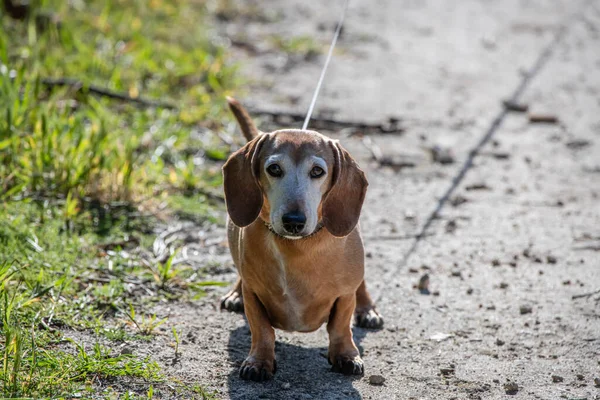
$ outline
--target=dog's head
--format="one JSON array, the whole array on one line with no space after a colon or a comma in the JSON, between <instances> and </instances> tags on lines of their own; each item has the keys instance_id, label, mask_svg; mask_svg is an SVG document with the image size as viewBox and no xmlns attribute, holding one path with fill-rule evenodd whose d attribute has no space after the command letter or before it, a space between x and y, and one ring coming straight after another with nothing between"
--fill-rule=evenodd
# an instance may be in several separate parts
<instances>
[{"instance_id":1,"label":"dog's head","mask_svg":"<svg viewBox=\"0 0 600 400\"><path fill-rule=\"evenodd\" d=\"M231 155L223 168L225 197L230 218L237 226L244 227L255 221L259 216L276 234L291 239L299 239L310 235L324 225L331 234L340 237L348 235L357 224L368 184L364 174L350 155L339 143L317 132L297 130L279 130L269 133L262 133L255 137L242 148Z\"/></svg>"}]
</instances>

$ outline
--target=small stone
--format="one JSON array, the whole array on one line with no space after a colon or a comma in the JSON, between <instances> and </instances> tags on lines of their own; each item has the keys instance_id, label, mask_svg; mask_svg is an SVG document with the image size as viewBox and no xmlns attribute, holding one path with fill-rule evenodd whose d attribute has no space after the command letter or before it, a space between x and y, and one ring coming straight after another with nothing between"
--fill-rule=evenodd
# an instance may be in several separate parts
<instances>
[{"instance_id":1,"label":"small stone","mask_svg":"<svg viewBox=\"0 0 600 400\"><path fill-rule=\"evenodd\" d=\"M452 233L456 230L457 226L456 220L452 219L453 220L448 221L445 227L446 234L447 233Z\"/></svg>"},{"instance_id":2,"label":"small stone","mask_svg":"<svg viewBox=\"0 0 600 400\"><path fill-rule=\"evenodd\" d=\"M440 373L445 376L452 375L455 373L455 366L453 365L449 365L449 366L440 368Z\"/></svg>"},{"instance_id":3,"label":"small stone","mask_svg":"<svg viewBox=\"0 0 600 400\"><path fill-rule=\"evenodd\" d=\"M501 282L499 286L501 288L499 289L504 289L508 288L509 284L508 286L508 283L504 282Z\"/></svg>"},{"instance_id":4,"label":"small stone","mask_svg":"<svg viewBox=\"0 0 600 400\"><path fill-rule=\"evenodd\" d=\"M500 260L496 258L497 259L493 259L492 262L492 266L500 266L501 264Z\"/></svg>"},{"instance_id":5,"label":"small stone","mask_svg":"<svg viewBox=\"0 0 600 400\"><path fill-rule=\"evenodd\" d=\"M540 257L536 256L535 258L534 256L534 262L538 263L542 263L542 259Z\"/></svg>"},{"instance_id":6,"label":"small stone","mask_svg":"<svg viewBox=\"0 0 600 400\"><path fill-rule=\"evenodd\" d=\"M600 378L596 377L595 379L594 377L594 383L596 387L600 387Z\"/></svg>"},{"instance_id":7,"label":"small stone","mask_svg":"<svg viewBox=\"0 0 600 400\"><path fill-rule=\"evenodd\" d=\"M432 292L432 295L435 296L439 296L440 294L439 290L436 290Z\"/></svg>"},{"instance_id":8,"label":"small stone","mask_svg":"<svg viewBox=\"0 0 600 400\"><path fill-rule=\"evenodd\" d=\"M506 342L502 340L498 338L497 337L495 344L498 346L503 346L505 343Z\"/></svg>"},{"instance_id":9,"label":"small stone","mask_svg":"<svg viewBox=\"0 0 600 400\"><path fill-rule=\"evenodd\" d=\"M555 383L563 382L563 377L556 375L552 375L552 381Z\"/></svg>"},{"instance_id":10,"label":"small stone","mask_svg":"<svg viewBox=\"0 0 600 400\"><path fill-rule=\"evenodd\" d=\"M470 295L474 292L473 288L468 288L466 293L469 295Z\"/></svg>"},{"instance_id":11,"label":"small stone","mask_svg":"<svg viewBox=\"0 0 600 400\"><path fill-rule=\"evenodd\" d=\"M450 203L453 207L457 207L469 201L467 198L459 194L450 199Z\"/></svg>"},{"instance_id":12,"label":"small stone","mask_svg":"<svg viewBox=\"0 0 600 400\"><path fill-rule=\"evenodd\" d=\"M505 383L503 387L504 387L505 393L510 395L514 395L518 392L519 388L518 384L514 382L508 382L506 383Z\"/></svg>"},{"instance_id":13,"label":"small stone","mask_svg":"<svg viewBox=\"0 0 600 400\"><path fill-rule=\"evenodd\" d=\"M127 346L126 346L122 348L120 352L120 355L132 355L133 353L133 349L131 347Z\"/></svg>"},{"instance_id":14,"label":"small stone","mask_svg":"<svg viewBox=\"0 0 600 400\"><path fill-rule=\"evenodd\" d=\"M433 341L441 342L451 338L454 337L454 334L442 333L443 332L438 332L429 337L430 340L435 340Z\"/></svg>"},{"instance_id":15,"label":"small stone","mask_svg":"<svg viewBox=\"0 0 600 400\"><path fill-rule=\"evenodd\" d=\"M410 210L405 210L404 214L404 218L405 220L409 220L411 221L416 219L416 215L414 211Z\"/></svg>"},{"instance_id":16,"label":"small stone","mask_svg":"<svg viewBox=\"0 0 600 400\"><path fill-rule=\"evenodd\" d=\"M414 268L409 268L408 272L411 273L418 273L419 271L418 269Z\"/></svg>"},{"instance_id":17,"label":"small stone","mask_svg":"<svg viewBox=\"0 0 600 400\"><path fill-rule=\"evenodd\" d=\"M585 379L584 375L580 374L577 374L576 376L578 380L583 380Z\"/></svg>"},{"instance_id":18,"label":"small stone","mask_svg":"<svg viewBox=\"0 0 600 400\"><path fill-rule=\"evenodd\" d=\"M497 43L496 38L489 36L485 36L481 38L481 43L483 47L487 50L492 50L496 49L497 45Z\"/></svg>"},{"instance_id":19,"label":"small stone","mask_svg":"<svg viewBox=\"0 0 600 400\"><path fill-rule=\"evenodd\" d=\"M286 382L282 384L282 389L286 390L290 389L291 385L289 382Z\"/></svg>"},{"instance_id":20,"label":"small stone","mask_svg":"<svg viewBox=\"0 0 600 400\"><path fill-rule=\"evenodd\" d=\"M556 264L557 260L557 258L555 256L549 255L547 257L547 263L550 264Z\"/></svg>"},{"instance_id":21,"label":"small stone","mask_svg":"<svg viewBox=\"0 0 600 400\"><path fill-rule=\"evenodd\" d=\"M384 384L386 379L383 376L379 375L371 375L369 378L369 384L377 386L380 386Z\"/></svg>"},{"instance_id":22,"label":"small stone","mask_svg":"<svg viewBox=\"0 0 600 400\"><path fill-rule=\"evenodd\" d=\"M520 314L523 315L532 313L532 307L527 305L523 305L521 306L520 307Z\"/></svg>"},{"instance_id":23,"label":"small stone","mask_svg":"<svg viewBox=\"0 0 600 400\"><path fill-rule=\"evenodd\" d=\"M462 278L462 274L461 271L455 270L456 271L452 271L451 274L452 277L457 277Z\"/></svg>"},{"instance_id":24,"label":"small stone","mask_svg":"<svg viewBox=\"0 0 600 400\"><path fill-rule=\"evenodd\" d=\"M518 101L512 100L504 100L503 103L504 107L509 111L520 112L527 112L529 108L527 104L521 103L516 102Z\"/></svg>"},{"instance_id":25,"label":"small stone","mask_svg":"<svg viewBox=\"0 0 600 400\"><path fill-rule=\"evenodd\" d=\"M444 148L437 145L430 148L431 155L434 162L441 164L450 164L454 163L455 159L452 150L448 148Z\"/></svg>"}]
</instances>

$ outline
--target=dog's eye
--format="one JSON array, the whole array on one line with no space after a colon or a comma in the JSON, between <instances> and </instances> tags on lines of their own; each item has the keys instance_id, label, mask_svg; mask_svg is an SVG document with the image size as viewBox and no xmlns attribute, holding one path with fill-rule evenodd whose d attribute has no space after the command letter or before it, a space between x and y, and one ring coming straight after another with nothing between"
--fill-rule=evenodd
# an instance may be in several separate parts
<instances>
[{"instance_id":1,"label":"dog's eye","mask_svg":"<svg viewBox=\"0 0 600 400\"><path fill-rule=\"evenodd\" d=\"M267 167L267 171L271 176L276 177L280 177L283 175L283 171L282 170L278 164L272 164Z\"/></svg>"},{"instance_id":2,"label":"dog's eye","mask_svg":"<svg viewBox=\"0 0 600 400\"><path fill-rule=\"evenodd\" d=\"M318 178L324 175L324 170L320 167L316 166L312 168L312 169L310 172L310 176L313 178Z\"/></svg>"}]
</instances>

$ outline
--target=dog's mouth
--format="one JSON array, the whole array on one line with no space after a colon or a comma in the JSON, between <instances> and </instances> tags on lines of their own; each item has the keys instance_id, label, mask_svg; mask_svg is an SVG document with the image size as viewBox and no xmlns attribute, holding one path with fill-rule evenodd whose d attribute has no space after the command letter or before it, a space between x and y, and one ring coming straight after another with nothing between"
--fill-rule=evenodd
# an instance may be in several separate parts
<instances>
[{"instance_id":1,"label":"dog's mouth","mask_svg":"<svg viewBox=\"0 0 600 400\"><path fill-rule=\"evenodd\" d=\"M305 234L297 234L281 233L276 230L275 229L272 224L265 221L265 225L271 233L281 238L292 240L296 240L305 239L313 236L319 232L324 226L322 222L319 222L316 227L311 233Z\"/></svg>"}]
</instances>

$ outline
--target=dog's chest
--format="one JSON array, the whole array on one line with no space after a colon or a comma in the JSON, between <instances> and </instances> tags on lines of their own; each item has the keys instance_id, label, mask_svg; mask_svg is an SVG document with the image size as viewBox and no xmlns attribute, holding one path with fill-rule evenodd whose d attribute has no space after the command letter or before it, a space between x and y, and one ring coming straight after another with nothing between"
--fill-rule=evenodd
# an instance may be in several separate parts
<instances>
[{"instance_id":1,"label":"dog's chest","mask_svg":"<svg viewBox=\"0 0 600 400\"><path fill-rule=\"evenodd\" d=\"M322 298L324 293L321 289L322 282L317 282L297 264L302 262L297 260L293 261L286 257L274 246L272 250L274 264L271 269L270 300L265 305L275 327L282 329L294 331L311 331L316 329L327 319L331 305L335 299L334 290L328 292L326 298Z\"/></svg>"},{"instance_id":2,"label":"dog's chest","mask_svg":"<svg viewBox=\"0 0 600 400\"><path fill-rule=\"evenodd\" d=\"M285 259L281 253L274 249L274 255L277 272L273 287L278 292L276 297L279 299L280 305L287 317L287 329L299 331L307 329L304 322L304 315L306 307L301 296L307 291L306 285L300 277L296 276L290 265L289 261Z\"/></svg>"}]
</instances>

